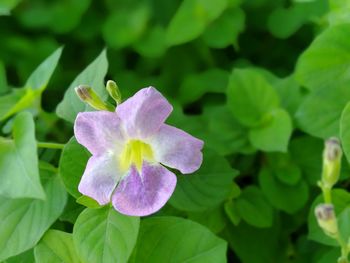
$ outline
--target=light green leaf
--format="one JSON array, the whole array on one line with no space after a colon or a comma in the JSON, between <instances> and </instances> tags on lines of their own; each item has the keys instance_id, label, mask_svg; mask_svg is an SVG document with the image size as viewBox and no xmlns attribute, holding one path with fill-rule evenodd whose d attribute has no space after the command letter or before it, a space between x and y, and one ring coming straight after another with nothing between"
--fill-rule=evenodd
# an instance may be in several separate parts
<instances>
[{"instance_id":1,"label":"light green leaf","mask_svg":"<svg viewBox=\"0 0 350 263\"><path fill-rule=\"evenodd\" d=\"M188 218L205 226L210 229L213 233L218 233L222 231L225 227L227 221L223 207L220 204L220 206L207 210L203 212L189 212L188 214Z\"/></svg>"},{"instance_id":2,"label":"light green leaf","mask_svg":"<svg viewBox=\"0 0 350 263\"><path fill-rule=\"evenodd\" d=\"M272 226L273 220L273 209L262 192L258 187L254 186L249 186L243 189L242 193L236 201L237 210L242 219L251 225L260 228L264 228Z\"/></svg>"},{"instance_id":3,"label":"light green leaf","mask_svg":"<svg viewBox=\"0 0 350 263\"><path fill-rule=\"evenodd\" d=\"M138 217L125 216L120 214L110 207L105 207L100 209L95 209L87 208L80 214L74 226L73 233L73 239L79 255L83 262L93 262L108 263L106 262L120 263L127 262L130 255L136 243L139 229L139 223L140 221Z\"/></svg>"},{"instance_id":4,"label":"light green leaf","mask_svg":"<svg viewBox=\"0 0 350 263\"><path fill-rule=\"evenodd\" d=\"M0 195L11 198L21 198L25 197L45 199L45 194L40 182L39 175L37 151L34 122L30 113L24 112L17 115L13 124L13 139L0 138Z\"/></svg>"},{"instance_id":5,"label":"light green leaf","mask_svg":"<svg viewBox=\"0 0 350 263\"><path fill-rule=\"evenodd\" d=\"M238 49L238 37L240 33L244 30L245 26L245 15L244 11L240 8L231 8L226 10L223 14L207 27L206 31L204 32L203 37L206 43L209 47L216 48L224 48L230 45L234 45Z\"/></svg>"},{"instance_id":6,"label":"light green leaf","mask_svg":"<svg viewBox=\"0 0 350 263\"><path fill-rule=\"evenodd\" d=\"M227 6L227 0L218 0L214 2L210 0L187 0L182 2L180 6L173 17L167 29L166 36L166 40L169 46L182 44L193 40L202 34L205 30L208 25L214 20L220 16Z\"/></svg>"},{"instance_id":7,"label":"light green leaf","mask_svg":"<svg viewBox=\"0 0 350 263\"><path fill-rule=\"evenodd\" d=\"M293 127L292 126L292 122L288 112L282 109L276 109L268 114L269 120L264 123L260 126L253 128L249 131L249 138L253 146L261 150L269 152L270 151L275 151L286 152L288 146L289 140L291 136Z\"/></svg>"},{"instance_id":8,"label":"light green leaf","mask_svg":"<svg viewBox=\"0 0 350 263\"><path fill-rule=\"evenodd\" d=\"M193 74L186 77L180 87L179 92L178 99L180 103L184 105L194 102L202 97L206 93L225 93L227 86L229 75L227 71L218 68L214 68L197 74Z\"/></svg>"},{"instance_id":9,"label":"light green leaf","mask_svg":"<svg viewBox=\"0 0 350 263\"><path fill-rule=\"evenodd\" d=\"M274 173L272 169L265 166L259 173L259 183L262 190L269 201L274 207L287 213L292 214L296 212L302 208L306 203L308 199L309 195L309 190L307 184L303 180L299 181L296 185L288 185L281 182L275 178Z\"/></svg>"},{"instance_id":10,"label":"light green leaf","mask_svg":"<svg viewBox=\"0 0 350 263\"><path fill-rule=\"evenodd\" d=\"M34 249L31 249L15 256L11 257L4 261L2 262L5 263L36 263L34 257Z\"/></svg>"},{"instance_id":11,"label":"light green leaf","mask_svg":"<svg viewBox=\"0 0 350 263\"><path fill-rule=\"evenodd\" d=\"M64 184L66 189L70 194L76 198L80 197L81 193L78 191L78 187L79 183L84 171L88 160L91 155L85 148L76 141L75 137L72 137L65 146L62 152L59 165L59 174Z\"/></svg>"},{"instance_id":12,"label":"light green leaf","mask_svg":"<svg viewBox=\"0 0 350 263\"><path fill-rule=\"evenodd\" d=\"M51 179L47 180L44 185L46 196L46 200L25 199L7 199L3 197L0 197L0 260L16 255L33 247L40 239L45 232L59 216L63 211L66 201L67 195L58 177L54 175Z\"/></svg>"},{"instance_id":13,"label":"light green leaf","mask_svg":"<svg viewBox=\"0 0 350 263\"><path fill-rule=\"evenodd\" d=\"M258 71L250 69L235 69L230 76L227 93L228 105L232 113L237 120L244 125L251 127L259 125L262 121L265 115L274 109L278 108L279 104L279 99L276 92Z\"/></svg>"},{"instance_id":14,"label":"light green leaf","mask_svg":"<svg viewBox=\"0 0 350 263\"><path fill-rule=\"evenodd\" d=\"M301 56L298 61L296 69L296 76L299 82L306 87L313 90L326 86L331 91L335 82L343 82L350 81L350 74L349 70L350 66L350 43L349 39L350 31L350 24L343 24L330 27L320 34L311 44Z\"/></svg>"},{"instance_id":15,"label":"light green leaf","mask_svg":"<svg viewBox=\"0 0 350 263\"><path fill-rule=\"evenodd\" d=\"M200 263L204 262L209 263L226 263L226 253L227 245L225 241L216 236L207 229L201 225L192 221L181 218L173 217L152 217L146 219L141 222L140 232L137 245L132 257L131 263L136 263L140 262L147 263L162 263L166 259L171 259L172 262L177 262Z\"/></svg>"},{"instance_id":16,"label":"light green leaf","mask_svg":"<svg viewBox=\"0 0 350 263\"><path fill-rule=\"evenodd\" d=\"M178 182L174 193L169 201L176 209L187 211L203 211L216 206L226 198L230 192L233 178L237 175L237 171L233 170L225 159L214 152L214 151L205 149L203 159L202 167L196 172L190 175L182 175L178 176Z\"/></svg>"},{"instance_id":17,"label":"light green leaf","mask_svg":"<svg viewBox=\"0 0 350 263\"><path fill-rule=\"evenodd\" d=\"M107 94L104 87L104 78L107 72L108 64L105 49L100 54L83 72L79 74L66 91L63 100L59 104L56 110L57 115L62 118L70 122L74 122L76 115L80 112L91 110L91 108L81 101L76 94L74 88L80 85L87 85L93 88L95 92L103 98L107 98Z\"/></svg>"},{"instance_id":18,"label":"light green leaf","mask_svg":"<svg viewBox=\"0 0 350 263\"><path fill-rule=\"evenodd\" d=\"M101 206L97 201L88 196L83 195L83 196L78 197L76 201L76 202L89 208L100 208Z\"/></svg>"},{"instance_id":19,"label":"light green leaf","mask_svg":"<svg viewBox=\"0 0 350 263\"><path fill-rule=\"evenodd\" d=\"M342 111L350 99L350 90L348 84L334 84L334 85L321 88L311 92L299 108L295 116L299 127L304 131L316 137L324 139L334 136L338 137L339 133L340 119Z\"/></svg>"},{"instance_id":20,"label":"light green leaf","mask_svg":"<svg viewBox=\"0 0 350 263\"><path fill-rule=\"evenodd\" d=\"M44 236L37 246L35 247L34 252L36 263L79 263L81 262L77 254L73 241L72 234L56 230L49 230Z\"/></svg>"},{"instance_id":21,"label":"light green leaf","mask_svg":"<svg viewBox=\"0 0 350 263\"><path fill-rule=\"evenodd\" d=\"M345 107L342 113L340 123L340 136L343 150L348 161L349 163L350 161L350 101Z\"/></svg>"},{"instance_id":22,"label":"light green leaf","mask_svg":"<svg viewBox=\"0 0 350 263\"><path fill-rule=\"evenodd\" d=\"M21 0L2 0L0 3L0 16L3 15L10 15L11 10L17 6Z\"/></svg>"}]
</instances>

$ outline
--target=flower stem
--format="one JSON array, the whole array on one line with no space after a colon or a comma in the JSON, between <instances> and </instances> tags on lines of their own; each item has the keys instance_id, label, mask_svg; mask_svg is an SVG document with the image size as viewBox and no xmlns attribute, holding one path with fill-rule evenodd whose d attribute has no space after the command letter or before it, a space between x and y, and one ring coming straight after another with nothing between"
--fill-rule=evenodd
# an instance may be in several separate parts
<instances>
[{"instance_id":1,"label":"flower stem","mask_svg":"<svg viewBox=\"0 0 350 263\"><path fill-rule=\"evenodd\" d=\"M65 144L58 143L44 142L37 142L37 147L42 148L58 149L63 149L65 145Z\"/></svg>"}]
</instances>

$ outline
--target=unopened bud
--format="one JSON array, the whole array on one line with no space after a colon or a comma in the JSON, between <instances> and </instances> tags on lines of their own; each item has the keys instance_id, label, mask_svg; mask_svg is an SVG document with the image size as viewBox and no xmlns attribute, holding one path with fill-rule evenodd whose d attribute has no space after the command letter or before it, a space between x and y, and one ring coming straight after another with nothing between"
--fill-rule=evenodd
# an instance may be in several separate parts
<instances>
[{"instance_id":1,"label":"unopened bud","mask_svg":"<svg viewBox=\"0 0 350 263\"><path fill-rule=\"evenodd\" d=\"M334 210L334 206L331 204L319 204L315 209L315 214L317 221L319 225L327 235L334 238L337 236L338 232L338 228L337 221Z\"/></svg>"},{"instance_id":2,"label":"unopened bud","mask_svg":"<svg viewBox=\"0 0 350 263\"><path fill-rule=\"evenodd\" d=\"M323 163L322 184L323 186L328 188L332 188L334 184L338 181L341 167L342 150L338 139L334 137L333 137L325 141L325 146L323 154Z\"/></svg>"},{"instance_id":3,"label":"unopened bud","mask_svg":"<svg viewBox=\"0 0 350 263\"><path fill-rule=\"evenodd\" d=\"M116 101L117 105L121 103L122 101L121 93L118 86L117 85L114 81L110 80L108 80L106 84L106 89L111 97Z\"/></svg>"},{"instance_id":4,"label":"unopened bud","mask_svg":"<svg viewBox=\"0 0 350 263\"><path fill-rule=\"evenodd\" d=\"M97 110L114 111L114 107L104 102L95 92L91 87L85 85L81 85L75 88L76 93L81 100Z\"/></svg>"}]
</instances>

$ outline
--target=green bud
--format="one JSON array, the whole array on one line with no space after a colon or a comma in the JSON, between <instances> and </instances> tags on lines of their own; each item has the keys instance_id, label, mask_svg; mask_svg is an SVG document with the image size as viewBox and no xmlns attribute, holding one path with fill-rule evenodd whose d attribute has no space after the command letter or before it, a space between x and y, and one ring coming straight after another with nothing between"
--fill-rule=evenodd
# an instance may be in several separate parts
<instances>
[{"instance_id":1,"label":"green bud","mask_svg":"<svg viewBox=\"0 0 350 263\"><path fill-rule=\"evenodd\" d=\"M336 238L338 234L338 229L337 220L334 211L334 206L331 204L319 204L315 209L315 214L318 224L323 230L327 235L333 238Z\"/></svg>"},{"instance_id":2,"label":"green bud","mask_svg":"<svg viewBox=\"0 0 350 263\"><path fill-rule=\"evenodd\" d=\"M106 88L110 96L116 101L117 105L121 103L122 101L121 93L118 86L117 85L114 81L110 80L108 80L106 84Z\"/></svg>"},{"instance_id":3,"label":"green bud","mask_svg":"<svg viewBox=\"0 0 350 263\"><path fill-rule=\"evenodd\" d=\"M334 137L331 138L325 141L325 146L323 154L323 162L322 183L321 181L322 186L331 189L334 185L338 181L341 167L342 150L338 139Z\"/></svg>"},{"instance_id":4,"label":"green bud","mask_svg":"<svg viewBox=\"0 0 350 263\"><path fill-rule=\"evenodd\" d=\"M81 85L77 87L76 86L75 91L76 93L81 100L97 110L114 111L114 110L113 106L104 102L95 92L91 87L85 85Z\"/></svg>"}]
</instances>

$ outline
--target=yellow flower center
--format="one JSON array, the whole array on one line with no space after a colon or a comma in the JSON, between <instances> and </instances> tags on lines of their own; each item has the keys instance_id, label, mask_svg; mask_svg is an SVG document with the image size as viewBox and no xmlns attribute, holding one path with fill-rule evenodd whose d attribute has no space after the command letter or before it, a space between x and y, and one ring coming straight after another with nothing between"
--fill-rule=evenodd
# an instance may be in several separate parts
<instances>
[{"instance_id":1,"label":"yellow flower center","mask_svg":"<svg viewBox=\"0 0 350 263\"><path fill-rule=\"evenodd\" d=\"M154 160L153 156L153 152L151 146L139 140L131 140L126 143L124 148L119 158L120 164L122 171L125 171L129 169L131 165L135 165L138 171L140 172L142 167L142 164L143 160L147 160L152 162Z\"/></svg>"}]
</instances>

